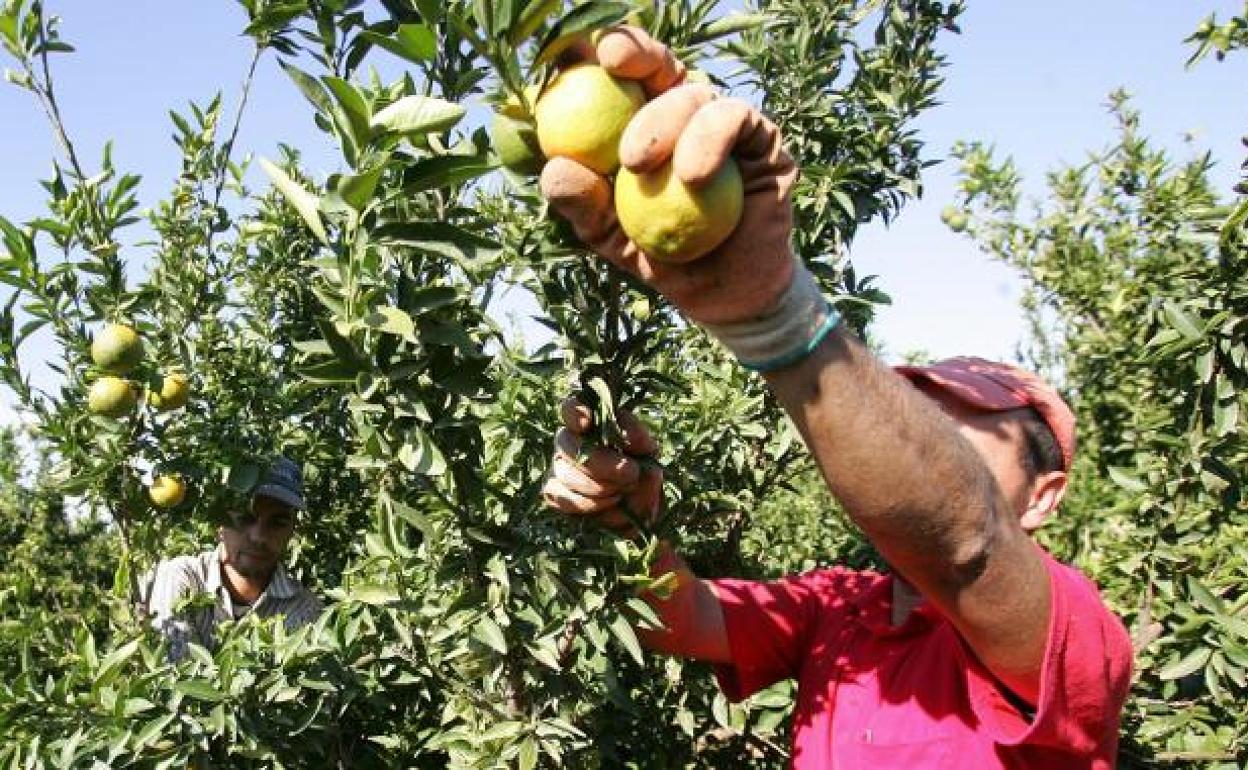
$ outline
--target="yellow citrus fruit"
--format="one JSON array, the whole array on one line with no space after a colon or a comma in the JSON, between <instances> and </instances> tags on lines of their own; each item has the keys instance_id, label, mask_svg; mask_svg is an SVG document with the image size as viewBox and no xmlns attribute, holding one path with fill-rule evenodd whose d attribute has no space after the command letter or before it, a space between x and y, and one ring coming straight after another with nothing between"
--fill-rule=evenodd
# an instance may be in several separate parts
<instances>
[{"instance_id":1,"label":"yellow citrus fruit","mask_svg":"<svg viewBox=\"0 0 1248 770\"><path fill-rule=\"evenodd\" d=\"M159 391L150 391L148 395L148 402L156 409L163 412L175 410L185 406L189 399L190 387L189 379L186 374L179 372L173 372L162 377L161 385Z\"/></svg>"},{"instance_id":2,"label":"yellow citrus fruit","mask_svg":"<svg viewBox=\"0 0 1248 770\"><path fill-rule=\"evenodd\" d=\"M88 394L88 408L92 413L109 417L118 418L126 415L133 411L137 403L137 397L133 386L126 380L112 376L105 376L97 380L90 388Z\"/></svg>"},{"instance_id":3,"label":"yellow citrus fruit","mask_svg":"<svg viewBox=\"0 0 1248 770\"><path fill-rule=\"evenodd\" d=\"M536 174L541 168L543 164L535 131L531 126L502 114L495 114L491 123L490 132L493 147L503 165L514 172L527 175Z\"/></svg>"},{"instance_id":4,"label":"yellow citrus fruit","mask_svg":"<svg viewBox=\"0 0 1248 770\"><path fill-rule=\"evenodd\" d=\"M178 476L156 476L148 490L149 499L155 507L165 509L176 507L184 501L187 489L185 482Z\"/></svg>"},{"instance_id":5,"label":"yellow citrus fruit","mask_svg":"<svg viewBox=\"0 0 1248 770\"><path fill-rule=\"evenodd\" d=\"M534 108L538 137L541 149L546 157L567 157L602 174L611 174L619 165L619 141L625 127L644 103L645 95L640 85L632 81L617 79L595 64L580 64L561 71L542 92Z\"/></svg>"},{"instance_id":6,"label":"yellow citrus fruit","mask_svg":"<svg viewBox=\"0 0 1248 770\"><path fill-rule=\"evenodd\" d=\"M674 174L670 162L652 172L639 174L621 168L615 184L615 204L620 224L626 234L649 256L660 261L678 263L691 261L708 253L728 238L740 220L744 203L743 183L737 163L730 158L706 184L696 188L686 184Z\"/></svg>"},{"instance_id":7,"label":"yellow citrus fruit","mask_svg":"<svg viewBox=\"0 0 1248 770\"><path fill-rule=\"evenodd\" d=\"M94 363L103 370L113 374L125 374L135 368L143 359L143 342L134 329L128 326L119 324L108 324L96 335L91 346L91 353Z\"/></svg>"}]
</instances>

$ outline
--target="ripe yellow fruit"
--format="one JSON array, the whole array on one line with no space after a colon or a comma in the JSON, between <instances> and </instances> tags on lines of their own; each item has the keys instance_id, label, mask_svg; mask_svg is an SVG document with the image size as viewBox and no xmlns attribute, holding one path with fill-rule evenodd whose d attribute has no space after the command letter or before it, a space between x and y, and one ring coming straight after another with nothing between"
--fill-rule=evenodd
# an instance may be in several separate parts
<instances>
[{"instance_id":1,"label":"ripe yellow fruit","mask_svg":"<svg viewBox=\"0 0 1248 770\"><path fill-rule=\"evenodd\" d=\"M149 499L155 507L163 509L173 508L179 505L185 500L187 489L185 482L178 476L156 476L148 490Z\"/></svg>"},{"instance_id":2,"label":"ripe yellow fruit","mask_svg":"<svg viewBox=\"0 0 1248 770\"><path fill-rule=\"evenodd\" d=\"M150 391L148 395L148 403L157 410L163 412L175 410L185 406L189 399L190 387L189 379L186 374L179 372L174 372L163 376L159 391Z\"/></svg>"},{"instance_id":3,"label":"ripe yellow fruit","mask_svg":"<svg viewBox=\"0 0 1248 770\"><path fill-rule=\"evenodd\" d=\"M119 418L127 415L132 412L137 404L137 396L131 383L123 379L112 376L105 376L96 381L90 388L88 392L88 408L92 413L108 417Z\"/></svg>"},{"instance_id":4,"label":"ripe yellow fruit","mask_svg":"<svg viewBox=\"0 0 1248 770\"><path fill-rule=\"evenodd\" d=\"M567 157L602 174L611 174L619 166L619 141L624 129L645 101L644 91L636 82L614 78L597 64L580 64L561 71L540 95L534 109L540 147L546 157Z\"/></svg>"},{"instance_id":5,"label":"ripe yellow fruit","mask_svg":"<svg viewBox=\"0 0 1248 770\"><path fill-rule=\"evenodd\" d=\"M502 114L495 114L491 123L490 134L493 147L500 160L505 167L519 174L529 175L539 173L543 164L536 134L531 126Z\"/></svg>"},{"instance_id":6,"label":"ripe yellow fruit","mask_svg":"<svg viewBox=\"0 0 1248 770\"><path fill-rule=\"evenodd\" d=\"M705 255L726 240L740 221L744 204L743 182L736 162L729 159L704 186L695 188L685 183L674 174L670 162L652 172L639 175L623 168L615 181L615 204L620 224L626 234L649 256L660 261L676 263L688 262Z\"/></svg>"},{"instance_id":7,"label":"ripe yellow fruit","mask_svg":"<svg viewBox=\"0 0 1248 770\"><path fill-rule=\"evenodd\" d=\"M96 335L91 346L91 355L95 364L103 370L112 374L126 374L135 368L142 360L144 354L142 340L132 327L119 324L108 324Z\"/></svg>"}]
</instances>

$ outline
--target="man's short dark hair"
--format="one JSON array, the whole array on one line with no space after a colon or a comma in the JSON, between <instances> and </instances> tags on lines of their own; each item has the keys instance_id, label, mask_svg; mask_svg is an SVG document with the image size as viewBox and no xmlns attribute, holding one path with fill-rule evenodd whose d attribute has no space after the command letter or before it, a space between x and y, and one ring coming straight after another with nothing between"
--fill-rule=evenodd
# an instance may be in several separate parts
<instances>
[{"instance_id":1,"label":"man's short dark hair","mask_svg":"<svg viewBox=\"0 0 1248 770\"><path fill-rule=\"evenodd\" d=\"M1031 406L1020 410L1021 420L1024 436L1024 446L1021 459L1025 470L1033 479L1043 474L1064 469L1064 460L1062 452L1054 434L1037 410Z\"/></svg>"}]
</instances>

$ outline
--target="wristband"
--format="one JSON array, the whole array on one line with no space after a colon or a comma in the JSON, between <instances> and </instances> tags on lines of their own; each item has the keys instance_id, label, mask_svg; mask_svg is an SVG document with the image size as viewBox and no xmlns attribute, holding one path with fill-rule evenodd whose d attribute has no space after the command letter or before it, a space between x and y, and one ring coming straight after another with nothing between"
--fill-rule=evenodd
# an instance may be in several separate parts
<instances>
[{"instance_id":1,"label":"wristband","mask_svg":"<svg viewBox=\"0 0 1248 770\"><path fill-rule=\"evenodd\" d=\"M814 278L804 266L798 265L795 270L793 280L772 309L762 316L744 322L720 325L704 325L707 331L734 354L745 368L762 373L770 372L790 366L809 355L839 324L841 316L823 294Z\"/></svg>"}]
</instances>

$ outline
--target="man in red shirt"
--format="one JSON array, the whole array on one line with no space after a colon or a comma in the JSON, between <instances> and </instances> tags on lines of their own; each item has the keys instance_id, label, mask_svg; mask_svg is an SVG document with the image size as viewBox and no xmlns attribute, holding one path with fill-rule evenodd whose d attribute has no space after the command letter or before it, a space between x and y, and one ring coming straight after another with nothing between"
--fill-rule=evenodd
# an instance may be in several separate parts
<instances>
[{"instance_id":1,"label":"man in red shirt","mask_svg":"<svg viewBox=\"0 0 1248 770\"><path fill-rule=\"evenodd\" d=\"M1074 416L1053 389L1022 370L976 359L953 359L930 367L889 369L838 323L840 317L790 250L790 192L797 173L774 125L743 101L717 97L706 85L681 85L684 69L665 48L634 28L619 28L600 36L592 56L618 76L640 80L652 99L624 132L620 162L638 172L670 161L680 179L697 186L731 155L741 168L747 198L741 224L714 253L688 264L662 263L647 256L618 228L608 179L566 158L551 158L542 172L542 192L596 253L653 286L736 355L743 365L761 373L800 431L833 494L893 569L892 577L834 568L769 583L698 579L669 548L655 569L678 574L677 589L666 600L650 597L666 629L642 633L650 649L713 662L725 694L739 699L785 677L798 679L792 758L794 768L1096 768L1113 767L1120 711L1130 682L1131 649L1126 631L1082 574L1053 560L1029 536L1062 502L1075 443ZM634 458L654 453L656 444L639 423L626 417L624 453L598 448L580 461L578 436L591 425L588 410L568 403L545 499L564 513L596 516L606 527L626 526L621 509L652 514L661 504L662 476Z\"/></svg>"}]
</instances>

